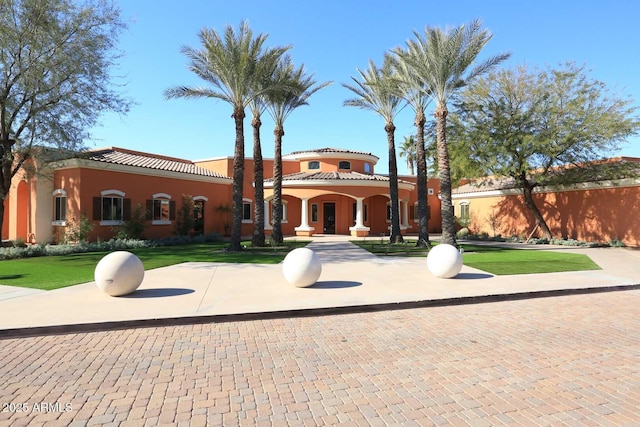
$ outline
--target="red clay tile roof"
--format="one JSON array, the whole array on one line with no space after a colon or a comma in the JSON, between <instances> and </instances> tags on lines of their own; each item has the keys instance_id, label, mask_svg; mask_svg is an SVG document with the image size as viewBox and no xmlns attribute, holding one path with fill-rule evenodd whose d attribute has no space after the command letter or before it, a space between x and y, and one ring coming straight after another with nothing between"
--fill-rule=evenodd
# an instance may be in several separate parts
<instances>
[{"instance_id":1,"label":"red clay tile roof","mask_svg":"<svg viewBox=\"0 0 640 427\"><path fill-rule=\"evenodd\" d=\"M173 172L177 172L210 177L226 178L231 179L220 174L198 166L188 160L135 151L116 147L110 147L110 148L86 151L84 158L95 161L130 166L147 168Z\"/></svg>"},{"instance_id":2,"label":"red clay tile roof","mask_svg":"<svg viewBox=\"0 0 640 427\"><path fill-rule=\"evenodd\" d=\"M356 151L338 148L324 147L326 148L312 149L295 151L288 154L289 155L295 155L305 153L337 153L356 154L369 155L378 158L378 157L369 152Z\"/></svg>"},{"instance_id":3,"label":"red clay tile roof","mask_svg":"<svg viewBox=\"0 0 640 427\"><path fill-rule=\"evenodd\" d=\"M302 180L306 181L323 180L342 180L365 181L372 181L389 182L389 177L387 176L366 174L355 172L322 172L300 172L286 175L282 177L283 182L287 181ZM273 179L265 179L265 183L269 183L273 182ZM398 181L402 183L406 181Z\"/></svg>"}]
</instances>

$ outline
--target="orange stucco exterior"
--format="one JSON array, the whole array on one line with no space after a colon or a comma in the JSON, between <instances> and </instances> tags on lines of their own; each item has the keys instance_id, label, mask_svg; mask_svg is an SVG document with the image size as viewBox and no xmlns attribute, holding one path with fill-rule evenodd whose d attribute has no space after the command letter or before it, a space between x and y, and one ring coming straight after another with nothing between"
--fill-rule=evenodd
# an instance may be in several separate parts
<instances>
[{"instance_id":1,"label":"orange stucco exterior","mask_svg":"<svg viewBox=\"0 0 640 427\"><path fill-rule=\"evenodd\" d=\"M91 159L70 159L54 165L46 174L47 187L36 187L37 177L17 176L10 196L2 235L3 239L22 238L30 242L62 241L66 229L83 214L94 226L89 239L108 239L114 236L122 220L127 220L138 204L148 213L155 197L166 200L170 215L160 221L148 217L144 237L153 239L173 235L176 227L176 214L181 208L183 194L195 197L204 209L203 227L198 232L226 234L230 232L232 194L233 157L226 157L202 160L192 162L123 149L107 149L117 160ZM322 149L295 153L283 157L283 202L285 211L282 226L284 235L309 235L321 233L349 234L356 236L389 234L390 222L388 217L389 185L387 176L373 174L378 158L372 154L336 149ZM400 177L399 191L400 207L399 217L403 233L417 233L417 220L414 213L417 197L415 177ZM244 165L243 199L250 207L250 215L242 222L242 235L251 236L254 228L254 186L253 159L246 157ZM431 190L428 199L431 214L430 232L440 232L440 210L438 180L430 179L428 185ZM264 159L266 214L265 230L268 236L271 229L273 159ZM123 215L117 220L105 220L103 201L112 197L122 199L118 207ZM215 173L214 177L191 172L179 172L161 164L166 161L173 162L178 171L185 165L198 167ZM56 197L65 197L66 217L64 221L56 220ZM134 166L118 159L120 155L138 157ZM35 210L41 219L33 220Z\"/></svg>"},{"instance_id":2,"label":"orange stucco exterior","mask_svg":"<svg viewBox=\"0 0 640 427\"><path fill-rule=\"evenodd\" d=\"M604 243L618 238L628 246L640 247L640 217L636 214L640 209L640 182L632 180L625 181L601 183L556 191L545 191L534 194L534 199L550 229L554 237ZM527 208L521 195L507 193L489 196L480 191L473 194L459 194L453 197L456 215L460 215L460 205L468 203L471 222L469 228L475 232L485 232L490 235L499 234L506 236L516 235L528 237L533 231L533 237L541 234L535 229L535 221ZM496 218L493 222L494 230L490 220L492 216Z\"/></svg>"}]
</instances>

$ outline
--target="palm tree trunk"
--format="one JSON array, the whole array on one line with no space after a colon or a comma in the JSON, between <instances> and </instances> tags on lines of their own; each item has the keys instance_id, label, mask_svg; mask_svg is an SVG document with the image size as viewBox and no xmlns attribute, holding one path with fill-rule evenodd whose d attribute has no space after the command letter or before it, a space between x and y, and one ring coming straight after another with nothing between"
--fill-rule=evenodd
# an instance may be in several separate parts
<instances>
[{"instance_id":1,"label":"palm tree trunk","mask_svg":"<svg viewBox=\"0 0 640 427\"><path fill-rule=\"evenodd\" d=\"M275 141L273 175L273 210L272 214L273 218L273 224L272 237L275 243L279 244L283 242L282 225L281 227L283 213L282 206L282 138L284 135L284 129L280 126L276 126L274 131Z\"/></svg>"},{"instance_id":2,"label":"palm tree trunk","mask_svg":"<svg viewBox=\"0 0 640 427\"><path fill-rule=\"evenodd\" d=\"M243 189L244 167L244 131L243 122L245 115L243 108L234 108L233 119L234 117L236 131L235 148L233 164L233 184L232 207L232 225L230 243L229 247L230 251L242 251L241 240L241 230L243 214Z\"/></svg>"},{"instance_id":3,"label":"palm tree trunk","mask_svg":"<svg viewBox=\"0 0 640 427\"><path fill-rule=\"evenodd\" d=\"M440 182L442 225L442 242L457 247L456 240L455 223L451 192L452 187L448 148L446 138L446 120L448 112L445 104L438 104L435 111L437 142L438 167Z\"/></svg>"},{"instance_id":4,"label":"palm tree trunk","mask_svg":"<svg viewBox=\"0 0 640 427\"><path fill-rule=\"evenodd\" d=\"M519 183L523 191L523 196L525 205L529 210L533 216L535 220L537 225L539 226L544 237L548 239L552 239L552 234L548 226L536 204L533 198L532 193L534 186L526 178L525 174L523 172L518 178Z\"/></svg>"},{"instance_id":5,"label":"palm tree trunk","mask_svg":"<svg viewBox=\"0 0 640 427\"><path fill-rule=\"evenodd\" d=\"M256 246L260 247L265 246L264 211L264 170L262 153L261 149L260 132L261 122L259 117L254 117L252 121L254 145L253 148L254 170L254 214L254 230L252 240L252 246Z\"/></svg>"},{"instance_id":6,"label":"palm tree trunk","mask_svg":"<svg viewBox=\"0 0 640 427\"><path fill-rule=\"evenodd\" d=\"M426 121L423 111L417 111L414 123L417 127L416 140L416 158L417 180L418 204L417 208L418 224L418 234L417 247L430 247L430 243L428 231L428 227L429 213L428 209L427 174L424 140L424 128Z\"/></svg>"},{"instance_id":7,"label":"palm tree trunk","mask_svg":"<svg viewBox=\"0 0 640 427\"><path fill-rule=\"evenodd\" d=\"M401 233L399 214L399 193L398 186L397 161L395 147L394 133L396 128L393 123L387 123L384 130L387 132L389 165L390 194L391 216L391 224L390 243L401 243L404 241Z\"/></svg>"}]
</instances>

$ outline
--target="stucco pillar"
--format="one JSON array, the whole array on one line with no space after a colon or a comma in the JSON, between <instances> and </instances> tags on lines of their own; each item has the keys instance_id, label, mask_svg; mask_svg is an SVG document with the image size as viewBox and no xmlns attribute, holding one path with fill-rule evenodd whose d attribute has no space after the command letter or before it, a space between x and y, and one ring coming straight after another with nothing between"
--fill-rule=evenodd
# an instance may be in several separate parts
<instances>
[{"instance_id":1,"label":"stucco pillar","mask_svg":"<svg viewBox=\"0 0 640 427\"><path fill-rule=\"evenodd\" d=\"M312 236L315 228L309 226L308 215L308 198L301 198L301 217L300 226L295 227L296 235L301 236Z\"/></svg>"},{"instance_id":2,"label":"stucco pillar","mask_svg":"<svg viewBox=\"0 0 640 427\"><path fill-rule=\"evenodd\" d=\"M352 236L361 237L368 236L370 229L369 227L365 227L363 221L363 198L356 198L356 222L354 226L349 228Z\"/></svg>"},{"instance_id":3,"label":"stucco pillar","mask_svg":"<svg viewBox=\"0 0 640 427\"><path fill-rule=\"evenodd\" d=\"M265 230L272 230L272 226L270 222L270 216L269 201L264 201L264 226Z\"/></svg>"},{"instance_id":4,"label":"stucco pillar","mask_svg":"<svg viewBox=\"0 0 640 427\"><path fill-rule=\"evenodd\" d=\"M409 228L408 219L408 200L400 200L401 214L401 230L405 230Z\"/></svg>"}]
</instances>

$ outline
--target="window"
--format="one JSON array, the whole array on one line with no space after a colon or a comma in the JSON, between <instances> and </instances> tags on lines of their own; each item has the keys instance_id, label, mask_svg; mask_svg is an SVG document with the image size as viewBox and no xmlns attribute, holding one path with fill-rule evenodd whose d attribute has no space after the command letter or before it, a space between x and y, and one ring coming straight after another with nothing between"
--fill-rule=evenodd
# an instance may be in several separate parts
<instances>
[{"instance_id":1,"label":"window","mask_svg":"<svg viewBox=\"0 0 640 427\"><path fill-rule=\"evenodd\" d=\"M364 162L364 171L365 173L369 173L371 172L371 168L370 163L366 162L365 164Z\"/></svg>"},{"instance_id":2,"label":"window","mask_svg":"<svg viewBox=\"0 0 640 427\"><path fill-rule=\"evenodd\" d=\"M250 199L243 199L243 215L242 222L245 223L251 223L252 221L252 203Z\"/></svg>"},{"instance_id":3,"label":"window","mask_svg":"<svg viewBox=\"0 0 640 427\"><path fill-rule=\"evenodd\" d=\"M470 207L469 202L461 202L460 205L460 215L458 219L458 223L463 227L467 227L470 223Z\"/></svg>"},{"instance_id":4,"label":"window","mask_svg":"<svg viewBox=\"0 0 640 427\"><path fill-rule=\"evenodd\" d=\"M288 202L284 200L282 202L282 218L281 222L283 223L287 223L288 221Z\"/></svg>"},{"instance_id":5,"label":"window","mask_svg":"<svg viewBox=\"0 0 640 427\"><path fill-rule=\"evenodd\" d=\"M121 225L123 221L130 219L131 211L131 199L124 199L125 193L117 190L106 190L101 192L101 197L93 197L93 219L100 221L100 225L106 226Z\"/></svg>"},{"instance_id":6,"label":"window","mask_svg":"<svg viewBox=\"0 0 640 427\"><path fill-rule=\"evenodd\" d=\"M54 200L54 212L53 225L58 225L65 226L66 224L67 202L66 191L59 189L53 192Z\"/></svg>"},{"instance_id":7,"label":"window","mask_svg":"<svg viewBox=\"0 0 640 427\"><path fill-rule=\"evenodd\" d=\"M340 161L338 165L338 169L342 169L349 170L351 169L351 163L348 161Z\"/></svg>"},{"instance_id":8,"label":"window","mask_svg":"<svg viewBox=\"0 0 640 427\"><path fill-rule=\"evenodd\" d=\"M386 221L389 222L391 221L391 204L389 203L387 203L386 208Z\"/></svg>"},{"instance_id":9,"label":"window","mask_svg":"<svg viewBox=\"0 0 640 427\"><path fill-rule=\"evenodd\" d=\"M312 161L308 162L308 169L311 170L316 170L320 169L320 162L318 161Z\"/></svg>"},{"instance_id":10,"label":"window","mask_svg":"<svg viewBox=\"0 0 640 427\"><path fill-rule=\"evenodd\" d=\"M152 216L153 223L164 222L169 222L169 199L154 199L153 202L153 218Z\"/></svg>"},{"instance_id":11,"label":"window","mask_svg":"<svg viewBox=\"0 0 640 427\"><path fill-rule=\"evenodd\" d=\"M315 204L315 203L311 205L311 221L313 222L317 222L318 220L318 204Z\"/></svg>"},{"instance_id":12,"label":"window","mask_svg":"<svg viewBox=\"0 0 640 427\"><path fill-rule=\"evenodd\" d=\"M469 219L470 217L470 211L469 206L470 206L468 202L464 202L460 203L460 218L463 219Z\"/></svg>"},{"instance_id":13,"label":"window","mask_svg":"<svg viewBox=\"0 0 640 427\"><path fill-rule=\"evenodd\" d=\"M416 202L410 207L409 214L409 218L410 220L414 220L414 222L418 222L418 209L417 202Z\"/></svg>"},{"instance_id":14,"label":"window","mask_svg":"<svg viewBox=\"0 0 640 427\"><path fill-rule=\"evenodd\" d=\"M102 210L101 221L122 221L123 217L123 198L118 196L102 196Z\"/></svg>"},{"instance_id":15,"label":"window","mask_svg":"<svg viewBox=\"0 0 640 427\"><path fill-rule=\"evenodd\" d=\"M354 223L356 221L357 211L357 203L355 202L352 203L353 208L352 211L353 215L352 215Z\"/></svg>"}]
</instances>

